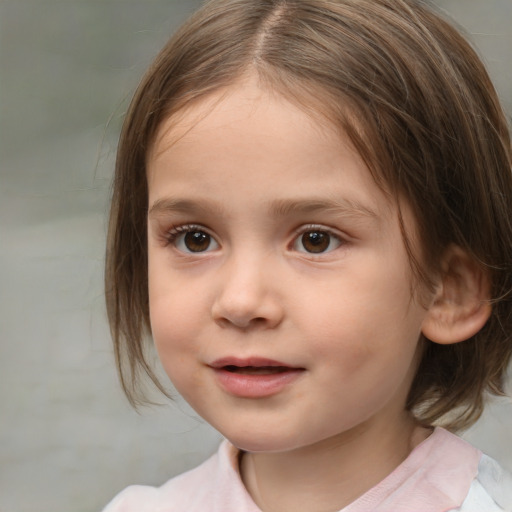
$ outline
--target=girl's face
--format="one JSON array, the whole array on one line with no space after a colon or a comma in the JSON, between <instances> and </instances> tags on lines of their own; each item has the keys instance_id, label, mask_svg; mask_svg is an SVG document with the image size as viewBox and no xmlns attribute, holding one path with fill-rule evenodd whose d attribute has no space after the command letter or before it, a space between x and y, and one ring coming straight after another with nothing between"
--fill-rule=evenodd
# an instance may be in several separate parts
<instances>
[{"instance_id":1,"label":"girl's face","mask_svg":"<svg viewBox=\"0 0 512 512\"><path fill-rule=\"evenodd\" d=\"M374 182L368 170L345 136L314 120L280 96L269 94L249 80L193 107L162 124L148 162L149 204L149 292L152 332L162 364L177 389L197 412L237 446L248 451L287 451L336 437L342 438L362 429L375 432L411 420L402 412L418 360L418 341L426 311L411 296L411 270L401 235L396 208ZM404 207L406 226L412 233L415 221Z\"/></svg>"}]
</instances>

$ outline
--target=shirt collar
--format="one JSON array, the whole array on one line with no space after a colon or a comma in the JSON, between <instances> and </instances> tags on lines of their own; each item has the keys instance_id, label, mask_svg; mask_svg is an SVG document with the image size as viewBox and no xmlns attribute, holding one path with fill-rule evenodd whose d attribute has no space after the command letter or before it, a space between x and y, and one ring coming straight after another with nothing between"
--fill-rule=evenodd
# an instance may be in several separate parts
<instances>
[{"instance_id":1,"label":"shirt collar","mask_svg":"<svg viewBox=\"0 0 512 512\"><path fill-rule=\"evenodd\" d=\"M465 441L438 426L430 436L417 446L401 464L383 480L339 512L408 512L412 511L431 512L443 512L459 508L467 495L472 482L477 475L481 452ZM235 485L244 501L250 506L248 510L260 510L253 503L242 482L239 470L239 450L226 441L221 448L219 456L228 462L230 477L238 481Z\"/></svg>"}]
</instances>

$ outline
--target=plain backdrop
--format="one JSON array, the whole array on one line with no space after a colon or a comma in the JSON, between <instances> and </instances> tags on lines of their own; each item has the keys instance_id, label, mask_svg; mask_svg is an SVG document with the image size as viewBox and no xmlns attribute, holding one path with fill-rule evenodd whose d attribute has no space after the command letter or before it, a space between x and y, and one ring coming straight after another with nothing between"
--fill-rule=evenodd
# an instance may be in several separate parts
<instances>
[{"instance_id":1,"label":"plain backdrop","mask_svg":"<svg viewBox=\"0 0 512 512\"><path fill-rule=\"evenodd\" d=\"M104 238L115 147L123 114L141 74L174 29L201 2L169 0L0 0L0 512L97 512L120 490L130 483L158 484L197 464L216 449L220 436L196 417L182 401L134 412L124 399L116 377L105 315L102 291ZM512 111L512 0L438 0L439 4L465 28L487 63L509 115ZM479 423L464 436L512 470L512 407L509 399L495 400Z\"/></svg>"}]
</instances>

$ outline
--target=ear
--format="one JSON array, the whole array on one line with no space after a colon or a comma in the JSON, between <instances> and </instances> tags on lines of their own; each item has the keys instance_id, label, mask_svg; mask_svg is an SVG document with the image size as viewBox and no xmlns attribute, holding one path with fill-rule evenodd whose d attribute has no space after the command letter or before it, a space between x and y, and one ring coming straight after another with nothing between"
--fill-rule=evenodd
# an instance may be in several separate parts
<instances>
[{"instance_id":1,"label":"ear","mask_svg":"<svg viewBox=\"0 0 512 512\"><path fill-rule=\"evenodd\" d=\"M482 268L458 246L450 246L446 251L442 259L441 272L437 290L422 325L422 332L425 337L436 343L443 344L452 344L466 340L473 336L484 326L491 314L490 295L490 285L488 276Z\"/></svg>"}]
</instances>

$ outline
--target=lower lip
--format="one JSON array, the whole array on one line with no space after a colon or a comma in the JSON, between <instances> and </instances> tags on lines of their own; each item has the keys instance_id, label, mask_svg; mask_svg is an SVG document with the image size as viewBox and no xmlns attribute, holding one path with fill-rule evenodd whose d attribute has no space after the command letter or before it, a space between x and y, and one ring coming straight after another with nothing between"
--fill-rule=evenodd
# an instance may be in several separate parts
<instances>
[{"instance_id":1,"label":"lower lip","mask_svg":"<svg viewBox=\"0 0 512 512\"><path fill-rule=\"evenodd\" d=\"M272 374L247 374L231 372L221 368L219 369L214 369L217 378L222 388L231 395L244 398L262 398L271 396L278 393L301 376L304 370L300 369L291 369L288 371Z\"/></svg>"}]
</instances>

